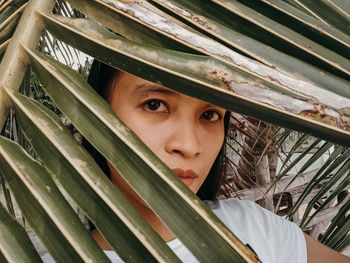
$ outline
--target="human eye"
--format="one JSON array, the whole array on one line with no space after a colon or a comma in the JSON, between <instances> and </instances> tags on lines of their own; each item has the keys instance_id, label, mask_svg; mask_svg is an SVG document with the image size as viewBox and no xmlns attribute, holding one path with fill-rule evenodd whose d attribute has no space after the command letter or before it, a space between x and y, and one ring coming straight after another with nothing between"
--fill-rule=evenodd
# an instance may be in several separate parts
<instances>
[{"instance_id":1,"label":"human eye","mask_svg":"<svg viewBox=\"0 0 350 263\"><path fill-rule=\"evenodd\" d=\"M208 110L203 113L202 112L201 118L208 121L213 122L219 121L222 117L221 114L216 111L212 110Z\"/></svg>"},{"instance_id":2,"label":"human eye","mask_svg":"<svg viewBox=\"0 0 350 263\"><path fill-rule=\"evenodd\" d=\"M144 109L151 112L168 112L168 109L165 103L162 101L158 99L153 99L146 101L143 105Z\"/></svg>"}]
</instances>

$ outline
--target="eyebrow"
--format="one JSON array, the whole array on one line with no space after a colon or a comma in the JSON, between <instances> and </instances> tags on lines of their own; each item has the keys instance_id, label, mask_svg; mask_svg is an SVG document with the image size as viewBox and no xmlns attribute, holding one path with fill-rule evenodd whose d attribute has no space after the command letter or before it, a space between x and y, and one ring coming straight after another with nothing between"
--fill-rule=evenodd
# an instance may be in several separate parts
<instances>
[{"instance_id":1,"label":"eyebrow","mask_svg":"<svg viewBox=\"0 0 350 263\"><path fill-rule=\"evenodd\" d=\"M148 94L153 92L158 93L169 95L174 95L179 96L179 93L176 92L172 90L166 88L157 84L141 84L134 87L134 93L141 96L147 96Z\"/></svg>"}]
</instances>

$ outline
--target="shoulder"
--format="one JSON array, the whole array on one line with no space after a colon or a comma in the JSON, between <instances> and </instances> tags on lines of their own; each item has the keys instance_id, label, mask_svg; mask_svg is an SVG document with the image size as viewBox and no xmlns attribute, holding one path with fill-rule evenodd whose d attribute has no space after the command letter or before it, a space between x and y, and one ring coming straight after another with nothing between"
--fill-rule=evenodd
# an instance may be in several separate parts
<instances>
[{"instance_id":1,"label":"shoulder","mask_svg":"<svg viewBox=\"0 0 350 263\"><path fill-rule=\"evenodd\" d=\"M205 202L208 206L210 208L214 211L218 210L229 210L233 209L237 211L250 213L260 211L258 212L265 213L265 211L269 211L256 204L256 203L249 200L242 200L235 198L230 198L228 199L223 199L212 201L210 201L206 200Z\"/></svg>"},{"instance_id":2,"label":"shoulder","mask_svg":"<svg viewBox=\"0 0 350 263\"><path fill-rule=\"evenodd\" d=\"M215 213L220 212L224 212L224 211L233 213L238 212L248 212L255 208L255 203L252 202L248 200L240 200L235 198L231 198L229 199L210 201L205 201L205 202L210 209Z\"/></svg>"},{"instance_id":3,"label":"shoulder","mask_svg":"<svg viewBox=\"0 0 350 263\"><path fill-rule=\"evenodd\" d=\"M263 262L306 262L306 248L305 239L301 230L297 225L261 207L255 203L247 200L231 199L226 200L206 201L207 204L212 210L234 234L236 234L241 241L250 245L258 255Z\"/></svg>"},{"instance_id":4,"label":"shoulder","mask_svg":"<svg viewBox=\"0 0 350 263\"><path fill-rule=\"evenodd\" d=\"M266 229L267 225L274 229L278 226L276 224L283 226L290 226L298 228L295 224L275 214L268 210L263 208L259 205L254 202L247 200L240 200L235 198L231 198L231 199L211 201L206 201L206 203L211 210L222 220L227 220L232 221L232 219L238 219L241 223L244 219L247 220L245 223L254 222L254 226L259 227Z\"/></svg>"},{"instance_id":5,"label":"shoulder","mask_svg":"<svg viewBox=\"0 0 350 263\"><path fill-rule=\"evenodd\" d=\"M282 222L286 220L263 208L257 204L251 201L247 200L241 200L234 198L230 198L232 199L210 201L206 201L206 203L217 216L231 229L236 229L239 227L241 229L259 231L260 234L266 235L268 231L272 231L276 228L273 226L276 222Z\"/></svg>"},{"instance_id":6,"label":"shoulder","mask_svg":"<svg viewBox=\"0 0 350 263\"><path fill-rule=\"evenodd\" d=\"M233 221L231 220L236 219L241 222L244 219L249 221L253 221L259 224L256 226L263 226L266 220L270 220L275 219L276 215L265 209L253 202L248 200L241 200L234 198L229 199L210 201L206 201L206 203L211 210L223 221L228 220Z\"/></svg>"}]
</instances>

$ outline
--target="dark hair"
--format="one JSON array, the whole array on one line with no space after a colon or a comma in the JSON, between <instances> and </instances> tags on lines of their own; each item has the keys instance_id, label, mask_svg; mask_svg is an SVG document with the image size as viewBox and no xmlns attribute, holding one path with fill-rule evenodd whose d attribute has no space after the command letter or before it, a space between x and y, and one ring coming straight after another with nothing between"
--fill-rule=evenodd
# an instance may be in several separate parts
<instances>
[{"instance_id":1,"label":"dark hair","mask_svg":"<svg viewBox=\"0 0 350 263\"><path fill-rule=\"evenodd\" d=\"M229 124L230 116L230 112L227 111L224 117L224 123L225 133L224 142L216 159L208 175L203 184L197 193L197 196L202 200L214 200L220 186L224 181L226 177L226 147L225 147ZM96 92L104 98L106 98L107 87L111 78L118 70L111 67L96 60L94 60L91 67L90 73L88 79L88 83L94 88ZM110 177L110 170L104 157L83 137L82 144L87 151L88 151L108 177Z\"/></svg>"}]
</instances>

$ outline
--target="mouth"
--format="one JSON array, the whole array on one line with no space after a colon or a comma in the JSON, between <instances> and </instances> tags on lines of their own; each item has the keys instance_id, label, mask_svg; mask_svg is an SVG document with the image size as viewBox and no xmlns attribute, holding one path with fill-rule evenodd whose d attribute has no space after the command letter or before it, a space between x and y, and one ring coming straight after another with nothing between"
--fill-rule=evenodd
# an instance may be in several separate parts
<instances>
[{"instance_id":1,"label":"mouth","mask_svg":"<svg viewBox=\"0 0 350 263\"><path fill-rule=\"evenodd\" d=\"M185 170L178 168L174 168L176 169L172 169L172 170L183 182L184 183L189 187L190 186L194 183L195 179L199 177L194 171L190 170Z\"/></svg>"}]
</instances>

